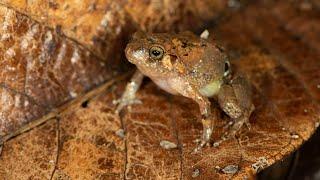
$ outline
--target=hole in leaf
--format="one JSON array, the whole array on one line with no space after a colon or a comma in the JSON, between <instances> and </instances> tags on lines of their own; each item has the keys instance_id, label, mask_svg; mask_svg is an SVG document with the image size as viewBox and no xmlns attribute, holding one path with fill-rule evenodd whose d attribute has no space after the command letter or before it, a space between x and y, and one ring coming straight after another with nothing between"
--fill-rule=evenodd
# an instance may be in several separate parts
<instances>
[{"instance_id":1,"label":"hole in leaf","mask_svg":"<svg viewBox=\"0 0 320 180\"><path fill-rule=\"evenodd\" d=\"M87 101L84 101L81 105L82 108L87 108L89 103L89 100L85 100Z\"/></svg>"}]
</instances>

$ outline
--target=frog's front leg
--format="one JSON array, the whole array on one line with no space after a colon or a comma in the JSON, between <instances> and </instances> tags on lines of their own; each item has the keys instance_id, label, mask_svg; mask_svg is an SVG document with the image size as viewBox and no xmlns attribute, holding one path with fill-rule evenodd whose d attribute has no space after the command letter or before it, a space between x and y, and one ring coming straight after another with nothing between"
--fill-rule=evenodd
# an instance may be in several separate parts
<instances>
[{"instance_id":1,"label":"frog's front leg","mask_svg":"<svg viewBox=\"0 0 320 180\"><path fill-rule=\"evenodd\" d=\"M203 131L202 136L200 142L198 146L194 151L194 152L198 152L199 150L210 142L211 137L213 130L214 121L214 117L212 115L211 110L210 108L211 104L207 97L203 96L195 89L193 87L191 92L189 92L189 98L190 97L195 101L196 101L199 106L202 118ZM190 96L191 93L192 96Z\"/></svg>"},{"instance_id":2,"label":"frog's front leg","mask_svg":"<svg viewBox=\"0 0 320 180\"><path fill-rule=\"evenodd\" d=\"M230 138L230 137L234 137L245 123L249 128L249 119L251 114L255 108L252 102L251 93L251 89L249 84L245 78L241 76L237 76L228 83L223 85L220 90L218 96L218 100L219 104L222 109L234 122L234 123L231 127L230 131L226 133L226 134L223 138L223 140Z\"/></svg>"},{"instance_id":3,"label":"frog's front leg","mask_svg":"<svg viewBox=\"0 0 320 180\"><path fill-rule=\"evenodd\" d=\"M138 70L136 70L130 81L127 85L124 92L121 97L120 99L113 101L114 104L118 104L116 110L117 115L125 106L133 104L141 104L141 101L138 99L136 99L136 93L139 89L141 85L144 75Z\"/></svg>"}]
</instances>

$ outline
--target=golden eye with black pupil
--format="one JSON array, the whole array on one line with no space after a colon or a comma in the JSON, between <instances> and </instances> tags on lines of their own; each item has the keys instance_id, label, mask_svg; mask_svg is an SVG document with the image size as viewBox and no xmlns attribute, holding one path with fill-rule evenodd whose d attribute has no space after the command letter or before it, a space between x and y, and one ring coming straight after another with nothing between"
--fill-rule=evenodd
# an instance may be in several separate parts
<instances>
[{"instance_id":1,"label":"golden eye with black pupil","mask_svg":"<svg viewBox=\"0 0 320 180\"><path fill-rule=\"evenodd\" d=\"M152 46L149 50L149 54L152 59L157 60L162 59L163 55L164 55L164 51L162 47L158 46Z\"/></svg>"},{"instance_id":2,"label":"golden eye with black pupil","mask_svg":"<svg viewBox=\"0 0 320 180\"><path fill-rule=\"evenodd\" d=\"M225 67L223 68L225 68L224 72L224 76L228 76L230 72L230 62L229 61L225 61Z\"/></svg>"}]
</instances>

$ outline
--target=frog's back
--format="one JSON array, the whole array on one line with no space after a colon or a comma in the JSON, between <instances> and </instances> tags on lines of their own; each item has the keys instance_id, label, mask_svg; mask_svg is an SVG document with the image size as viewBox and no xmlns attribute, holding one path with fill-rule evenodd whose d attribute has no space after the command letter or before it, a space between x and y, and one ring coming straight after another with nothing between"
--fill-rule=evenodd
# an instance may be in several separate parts
<instances>
[{"instance_id":1,"label":"frog's back","mask_svg":"<svg viewBox=\"0 0 320 180\"><path fill-rule=\"evenodd\" d=\"M199 37L190 32L184 32L172 37L172 42L173 46L172 49L179 59L185 68L185 76L191 80L196 85L201 87L209 84L223 77L226 57L224 53L218 48L216 44L213 43Z\"/></svg>"}]
</instances>

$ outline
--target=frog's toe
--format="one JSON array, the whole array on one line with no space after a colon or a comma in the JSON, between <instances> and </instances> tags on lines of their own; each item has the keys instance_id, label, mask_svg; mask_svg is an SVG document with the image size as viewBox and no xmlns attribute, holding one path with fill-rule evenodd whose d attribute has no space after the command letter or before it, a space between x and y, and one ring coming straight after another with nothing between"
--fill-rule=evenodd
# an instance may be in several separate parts
<instances>
[{"instance_id":1,"label":"frog's toe","mask_svg":"<svg viewBox=\"0 0 320 180\"><path fill-rule=\"evenodd\" d=\"M211 132L209 136L208 134L204 132L204 133L201 139L199 139L197 147L194 149L194 153L196 153L200 151L203 147L207 146L211 146L210 138L211 136Z\"/></svg>"},{"instance_id":2,"label":"frog's toe","mask_svg":"<svg viewBox=\"0 0 320 180\"><path fill-rule=\"evenodd\" d=\"M195 149L194 148L193 153L195 153L200 152L202 148L206 146L210 146L210 142L208 140L202 139L199 141L199 143Z\"/></svg>"},{"instance_id":3,"label":"frog's toe","mask_svg":"<svg viewBox=\"0 0 320 180\"><path fill-rule=\"evenodd\" d=\"M251 126L250 122L246 121L248 122L245 122L245 124L249 131L251 130Z\"/></svg>"},{"instance_id":4,"label":"frog's toe","mask_svg":"<svg viewBox=\"0 0 320 180\"><path fill-rule=\"evenodd\" d=\"M217 147L225 141L229 140L231 138L235 137L236 133L236 131L234 134L234 131L227 131L229 132L225 132L221 137L221 138L213 143L213 147Z\"/></svg>"},{"instance_id":5,"label":"frog's toe","mask_svg":"<svg viewBox=\"0 0 320 180\"><path fill-rule=\"evenodd\" d=\"M134 104L142 104L142 101L136 98L132 98L134 99L121 99L113 101L113 104L117 104L118 105L115 112L118 114L119 114L122 109L127 106L130 106Z\"/></svg>"},{"instance_id":6,"label":"frog's toe","mask_svg":"<svg viewBox=\"0 0 320 180\"><path fill-rule=\"evenodd\" d=\"M244 125L246 125L248 128L249 129L251 128L250 124L247 120L243 119L240 120L235 122L231 128L230 130L230 134L234 137L241 129L243 126Z\"/></svg>"},{"instance_id":7,"label":"frog's toe","mask_svg":"<svg viewBox=\"0 0 320 180\"><path fill-rule=\"evenodd\" d=\"M233 124L232 125L229 130L224 133L221 137L221 140L219 140L219 145L222 142L227 140L231 138L235 138L237 133L240 131L244 124L245 125L247 126L250 131L251 127L251 126L249 122L245 121L237 121Z\"/></svg>"},{"instance_id":8,"label":"frog's toe","mask_svg":"<svg viewBox=\"0 0 320 180\"><path fill-rule=\"evenodd\" d=\"M224 128L222 129L226 130L230 129L230 126L231 128L234 123L234 121L230 121L222 127Z\"/></svg>"}]
</instances>

